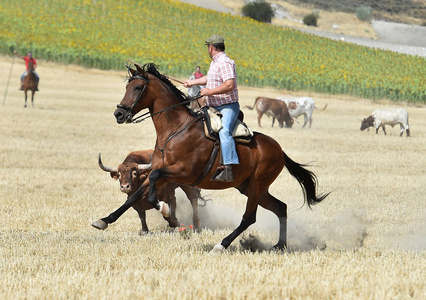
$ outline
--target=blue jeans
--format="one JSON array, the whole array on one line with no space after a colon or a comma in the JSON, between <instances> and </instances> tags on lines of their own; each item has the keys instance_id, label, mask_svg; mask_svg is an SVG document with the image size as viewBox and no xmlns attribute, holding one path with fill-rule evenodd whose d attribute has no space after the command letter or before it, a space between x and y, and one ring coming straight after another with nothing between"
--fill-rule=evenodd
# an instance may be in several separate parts
<instances>
[{"instance_id":1,"label":"blue jeans","mask_svg":"<svg viewBox=\"0 0 426 300\"><path fill-rule=\"evenodd\" d=\"M236 151L234 138L232 136L232 132L237 118L239 113L240 107L239 102L227 104L214 108L222 114L222 122L223 128L219 132L220 144L222 157L222 161L224 165L239 164L238 156Z\"/></svg>"},{"instance_id":2,"label":"blue jeans","mask_svg":"<svg viewBox=\"0 0 426 300\"><path fill-rule=\"evenodd\" d=\"M26 76L28 75L28 71L24 71L24 72L21 76L21 83L25 77ZM34 70L33 72L37 79L37 82L39 82L39 76Z\"/></svg>"}]
</instances>

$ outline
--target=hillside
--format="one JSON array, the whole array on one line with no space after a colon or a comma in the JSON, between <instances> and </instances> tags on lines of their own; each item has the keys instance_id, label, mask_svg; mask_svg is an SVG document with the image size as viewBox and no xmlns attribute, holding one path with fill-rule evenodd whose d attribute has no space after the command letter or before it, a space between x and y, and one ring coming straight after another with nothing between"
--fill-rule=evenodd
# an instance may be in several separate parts
<instances>
[{"instance_id":1,"label":"hillside","mask_svg":"<svg viewBox=\"0 0 426 300\"><path fill-rule=\"evenodd\" d=\"M30 6L31 0L23 0L21 3L7 2L0 7L0 52L9 55L16 49L21 54L31 50L36 58L68 64L75 64L104 69L122 69L128 57L140 63L154 62L161 66L160 70L171 76L188 76L196 65L200 65L205 71L210 63L202 38L210 35L214 32L226 35L227 43L227 52L237 63L239 84L258 87L271 86L282 89L311 91L335 94L347 94L376 99L385 98L400 101L425 102L424 81L424 62L423 58L374 49L302 33L297 30L262 23L246 18L220 13L171 0L146 1L140 2L125 0L120 3L110 0L99 2L82 1L73 3L44 0L36 7ZM133 11L138 11L139 22L132 19Z\"/></svg>"},{"instance_id":2,"label":"hillside","mask_svg":"<svg viewBox=\"0 0 426 300\"><path fill-rule=\"evenodd\" d=\"M423 25L426 21L426 6L419 0L407 0L393 1L381 0L377 1L365 0L360 0L356 1L350 0L291 0L284 1L276 0L269 1L275 8L281 12L272 20L272 24L293 27L291 28L305 29L309 28L313 30L375 39L379 38L372 24L357 19L355 15L356 8L360 6L370 6L372 9L372 19L415 25ZM245 0L218 0L217 2L231 11L236 14L240 14ZM314 10L319 11L318 27L309 27L303 24L303 17L311 13ZM196 4L204 1L186 1L182 1ZM211 3L216 1L205 1Z\"/></svg>"},{"instance_id":3,"label":"hillside","mask_svg":"<svg viewBox=\"0 0 426 300\"><path fill-rule=\"evenodd\" d=\"M287 2L305 7L319 9L327 11L333 11L350 13L354 13L357 7L364 6L371 7L372 18L379 19L387 21L396 22L419 25L424 25L426 20L426 7L423 0L288 0Z\"/></svg>"}]
</instances>

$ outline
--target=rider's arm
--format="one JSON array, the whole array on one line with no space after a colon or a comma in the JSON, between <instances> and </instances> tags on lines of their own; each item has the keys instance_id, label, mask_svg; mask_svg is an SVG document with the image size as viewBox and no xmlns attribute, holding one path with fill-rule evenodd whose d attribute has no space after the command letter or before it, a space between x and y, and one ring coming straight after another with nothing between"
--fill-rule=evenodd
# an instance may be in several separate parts
<instances>
[{"instance_id":1,"label":"rider's arm","mask_svg":"<svg viewBox=\"0 0 426 300\"><path fill-rule=\"evenodd\" d=\"M14 50L14 54L18 57L22 59L24 59L24 57L19 55L16 50Z\"/></svg>"},{"instance_id":2,"label":"rider's arm","mask_svg":"<svg viewBox=\"0 0 426 300\"><path fill-rule=\"evenodd\" d=\"M187 79L184 83L184 86L188 88L194 85L206 85L207 83L207 76L204 76L198 79L188 80Z\"/></svg>"},{"instance_id":3,"label":"rider's arm","mask_svg":"<svg viewBox=\"0 0 426 300\"><path fill-rule=\"evenodd\" d=\"M227 80L218 87L213 89L205 88L201 90L201 95L206 96L222 94L225 94L229 92L234 88L235 84L235 82L233 78Z\"/></svg>"}]
</instances>

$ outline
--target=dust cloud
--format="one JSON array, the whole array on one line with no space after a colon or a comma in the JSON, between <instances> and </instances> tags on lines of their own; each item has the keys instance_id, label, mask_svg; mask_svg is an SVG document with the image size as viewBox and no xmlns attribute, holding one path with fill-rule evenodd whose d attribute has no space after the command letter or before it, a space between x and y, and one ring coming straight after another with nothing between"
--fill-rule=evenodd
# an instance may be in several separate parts
<instances>
[{"instance_id":1,"label":"dust cloud","mask_svg":"<svg viewBox=\"0 0 426 300\"><path fill-rule=\"evenodd\" d=\"M363 246L367 233L368 225L372 222L367 219L365 210L348 208L332 217L330 221L320 221L315 212L303 207L304 208L288 213L287 235L288 251L308 251L316 249L345 250L355 250ZM240 243L243 249L255 252L268 251L271 249L278 239L278 230L279 226L278 219L274 214L259 207L257 215L257 221L241 236ZM207 228L212 230L219 229L235 229L240 223L244 212L243 209L229 206L213 201L208 201L204 207L199 207L199 216L201 220L203 228ZM186 224L192 224L192 209L188 200L178 199L177 215L179 220ZM265 239L265 235L271 236L271 243L260 241Z\"/></svg>"}]
</instances>

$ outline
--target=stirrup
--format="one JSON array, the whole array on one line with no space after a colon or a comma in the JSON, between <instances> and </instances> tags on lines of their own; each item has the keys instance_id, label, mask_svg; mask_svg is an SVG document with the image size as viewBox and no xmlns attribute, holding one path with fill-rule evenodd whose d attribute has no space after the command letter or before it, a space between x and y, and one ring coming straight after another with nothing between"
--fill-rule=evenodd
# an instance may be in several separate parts
<instances>
[{"instance_id":1,"label":"stirrup","mask_svg":"<svg viewBox=\"0 0 426 300\"><path fill-rule=\"evenodd\" d=\"M230 182L234 181L234 179L231 166L227 165L223 166L219 166L218 168L210 180L213 181Z\"/></svg>"}]
</instances>

